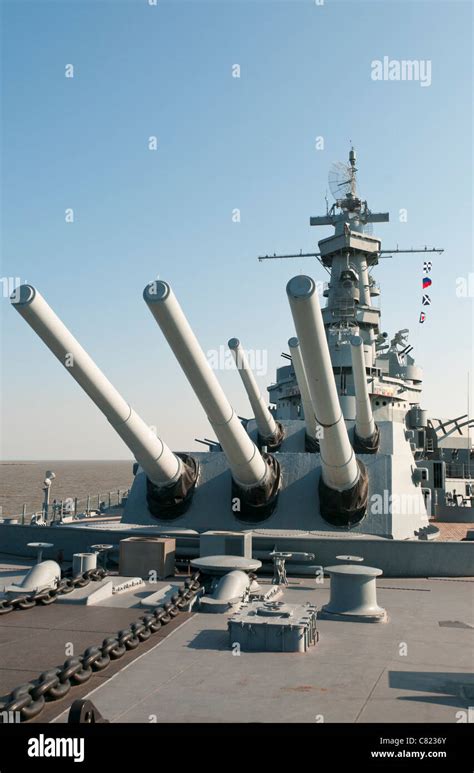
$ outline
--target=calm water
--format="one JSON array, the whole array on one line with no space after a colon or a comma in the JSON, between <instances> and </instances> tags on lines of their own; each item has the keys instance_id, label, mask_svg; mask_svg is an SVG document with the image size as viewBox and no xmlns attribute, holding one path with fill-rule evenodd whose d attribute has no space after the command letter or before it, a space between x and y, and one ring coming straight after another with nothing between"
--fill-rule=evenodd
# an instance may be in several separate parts
<instances>
[{"instance_id":1,"label":"calm water","mask_svg":"<svg viewBox=\"0 0 474 773\"><path fill-rule=\"evenodd\" d=\"M125 490L130 487L133 478L131 461L9 461L0 463L0 505L3 509L3 516L19 515L25 502L28 514L41 509L43 498L42 488L46 470L53 470L56 475L51 487L50 501L77 497L85 507L86 495L91 494L91 506L96 507L98 494L108 503L108 493L113 492L112 504L117 504L117 489Z\"/></svg>"}]
</instances>

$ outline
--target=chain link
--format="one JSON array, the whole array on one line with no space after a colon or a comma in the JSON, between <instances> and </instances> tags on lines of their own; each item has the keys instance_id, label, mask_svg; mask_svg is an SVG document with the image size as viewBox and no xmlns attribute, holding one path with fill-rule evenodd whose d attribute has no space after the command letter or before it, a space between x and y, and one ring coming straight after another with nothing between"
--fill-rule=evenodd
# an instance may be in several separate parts
<instances>
[{"instance_id":1,"label":"chain link","mask_svg":"<svg viewBox=\"0 0 474 773\"><path fill-rule=\"evenodd\" d=\"M61 579L57 587L49 589L44 589L35 593L16 597L16 598L0 600L0 616L12 612L13 610L20 609L24 610L32 608L38 604L47 605L54 603L59 595L64 595L69 593L78 588L84 587L92 581L99 581L103 579L108 575L107 571L101 568L98 568L89 570L82 574L74 578L65 578Z\"/></svg>"},{"instance_id":2,"label":"chain link","mask_svg":"<svg viewBox=\"0 0 474 773\"><path fill-rule=\"evenodd\" d=\"M185 581L185 587L171 597L170 601L141 617L138 621L132 622L128 628L120 630L117 634L103 640L102 645L88 647L81 656L67 659L62 666L43 672L36 681L19 686L11 692L8 703L1 707L0 722L11 711L18 711L22 721L27 721L37 716L43 709L46 702L62 699L76 685L84 684L92 677L93 673L105 669L112 661L120 658L129 650L133 650L177 616L197 594L201 586L199 579L201 572L196 572L193 576ZM106 573L102 570L93 570L85 573L88 581L103 578ZM74 580L66 580L75 584L72 588L68 585L68 590L63 591L59 585L53 600L60 594L81 586L76 584L76 579L83 580L84 574ZM41 592L40 603L53 603ZM33 596L14 600L30 600L37 597Z\"/></svg>"}]
</instances>

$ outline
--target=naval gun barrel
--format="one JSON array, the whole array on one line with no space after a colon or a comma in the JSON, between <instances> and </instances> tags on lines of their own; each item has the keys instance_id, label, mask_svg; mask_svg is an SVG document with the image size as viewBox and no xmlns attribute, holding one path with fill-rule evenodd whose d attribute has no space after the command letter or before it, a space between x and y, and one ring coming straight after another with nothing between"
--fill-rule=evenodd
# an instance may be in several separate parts
<instances>
[{"instance_id":1,"label":"naval gun barrel","mask_svg":"<svg viewBox=\"0 0 474 773\"><path fill-rule=\"evenodd\" d=\"M158 487L174 485L180 479L183 463L133 410L109 381L51 308L37 289L30 285L24 284L15 290L11 298L12 304L23 318L37 334L101 411L131 451L152 483Z\"/></svg>"},{"instance_id":2,"label":"naval gun barrel","mask_svg":"<svg viewBox=\"0 0 474 773\"><path fill-rule=\"evenodd\" d=\"M379 438L379 432L374 420L369 395L367 382L363 340L360 336L352 336L350 340L352 364L356 403L356 416L354 442L355 450L361 453L373 453L378 450Z\"/></svg>"},{"instance_id":3,"label":"naval gun barrel","mask_svg":"<svg viewBox=\"0 0 474 773\"><path fill-rule=\"evenodd\" d=\"M280 484L279 463L269 454L261 454L245 430L226 397L197 340L170 286L165 281L155 280L146 286L143 294L145 301L174 353L203 408L225 454L232 474L233 492L242 504L238 514L244 520L261 520L269 515L275 504Z\"/></svg>"},{"instance_id":4,"label":"naval gun barrel","mask_svg":"<svg viewBox=\"0 0 474 773\"><path fill-rule=\"evenodd\" d=\"M270 450L275 450L280 446L283 433L281 427L275 420L262 397L252 370L250 367L245 351L237 338L232 338L227 342L234 359L243 383L253 411L260 439L262 445L266 445Z\"/></svg>"},{"instance_id":5,"label":"naval gun barrel","mask_svg":"<svg viewBox=\"0 0 474 773\"><path fill-rule=\"evenodd\" d=\"M301 401L304 413L305 424L307 440L307 450L319 450L319 441L317 438L317 433L316 420L310 394L298 339L292 336L288 341L290 351L294 370L301 397Z\"/></svg>"},{"instance_id":6,"label":"naval gun barrel","mask_svg":"<svg viewBox=\"0 0 474 773\"><path fill-rule=\"evenodd\" d=\"M359 521L366 512L368 490L366 469L356 458L350 441L338 398L326 334L314 280L307 276L299 275L290 280L287 285L287 293L300 347L310 395L316 422L322 429L320 441L322 472L319 485L320 508L322 517L335 525L347 526Z\"/></svg>"},{"instance_id":7,"label":"naval gun barrel","mask_svg":"<svg viewBox=\"0 0 474 773\"><path fill-rule=\"evenodd\" d=\"M310 277L296 276L287 284L287 292L300 346L316 421L323 429L323 436L320 441L323 467L323 477L327 485L338 490L348 489L355 485L360 475L344 421L337 393L325 331L314 282Z\"/></svg>"}]
</instances>

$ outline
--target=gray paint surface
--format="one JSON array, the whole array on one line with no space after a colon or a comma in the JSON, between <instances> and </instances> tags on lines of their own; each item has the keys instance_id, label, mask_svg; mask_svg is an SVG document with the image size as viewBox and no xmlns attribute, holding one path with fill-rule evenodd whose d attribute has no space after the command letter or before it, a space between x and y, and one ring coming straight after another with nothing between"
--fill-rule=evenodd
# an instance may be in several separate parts
<instances>
[{"instance_id":1,"label":"gray paint surface","mask_svg":"<svg viewBox=\"0 0 474 773\"><path fill-rule=\"evenodd\" d=\"M373 722L457 722L456 714L471 705L474 688L472 670L471 629L440 627L439 622L447 615L456 620L472 619L471 592L473 581L381 580L377 581L379 602L389 611L390 621L386 626L318 620L320 642L306 653L244 653L235 657L228 646L227 615L197 614L161 643L91 694L90 698L105 717L116 722L308 722ZM321 586L308 579L293 582L283 598L289 603L311 602L320 607L329 600L328 580ZM406 656L399 646L405 642ZM58 721L66 721L64 713Z\"/></svg>"},{"instance_id":2,"label":"gray paint surface","mask_svg":"<svg viewBox=\"0 0 474 773\"><path fill-rule=\"evenodd\" d=\"M335 563L337 555L355 553L363 557L366 563L382 569L386 577L465 577L474 575L474 540L445 542L429 541L410 541L383 539L362 535L346 536L329 532L320 533L311 531L268 530L254 529L253 534L253 555L260 560L276 547L281 550L312 552L316 557L315 562L323 566ZM85 549L97 539L97 530L86 527L45 527L10 525L1 525L0 530L0 549L14 556L31 558L31 550L25 546L36 536L40 527L44 535L48 530L48 540L54 543L54 548L45 552L45 558L53 558L61 547L64 551L65 559L70 560L74 552ZM131 526L100 530L101 540L118 545L121 538L139 533L163 534L163 527L135 527ZM191 534L178 540L178 547L180 542L187 543L186 552L197 556L199 551L199 536Z\"/></svg>"},{"instance_id":3,"label":"gray paint surface","mask_svg":"<svg viewBox=\"0 0 474 773\"><path fill-rule=\"evenodd\" d=\"M411 475L414 460L402 425L386 421L379 424L381 439L379 452L374 455L358 455L369 472L369 510L363 520L351 530L350 534L371 534L400 539L414 538L416 531L428 524L421 488L414 485ZM341 534L341 530L328 524L319 513L318 485L321 469L319 454L302 453L301 445L304 441L304 426L302 421L282 422L288 435L282 446L282 451L275 454L280 464L282 473L282 485L276 509L268 519L256 526L263 529L312 530ZM172 521L172 525L202 531L209 529L248 529L253 525L238 519L238 512L232 511L231 476L224 453L192 452L202 468L191 506L184 515ZM158 523L150 514L146 503L146 477L140 470L135 477L123 516L123 523L146 525ZM400 512L396 509L403 504L402 497L408 498L409 506ZM388 499L389 494L394 497L395 506L390 510Z\"/></svg>"}]
</instances>

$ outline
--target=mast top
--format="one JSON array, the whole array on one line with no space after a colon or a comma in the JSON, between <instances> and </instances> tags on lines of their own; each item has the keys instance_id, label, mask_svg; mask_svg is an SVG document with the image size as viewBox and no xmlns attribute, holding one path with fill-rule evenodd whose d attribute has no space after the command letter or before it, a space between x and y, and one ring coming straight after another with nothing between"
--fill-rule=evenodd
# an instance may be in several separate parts
<instances>
[{"instance_id":1,"label":"mast top","mask_svg":"<svg viewBox=\"0 0 474 773\"><path fill-rule=\"evenodd\" d=\"M349 163L336 162L331 167L329 174L329 186L335 202L327 212L325 216L310 217L310 226L334 225L336 235L342 234L348 227L353 231L371 234L372 222L389 222L389 213L373 213L369 208L367 202L360 198L357 188L357 182L356 151L352 145L349 155Z\"/></svg>"},{"instance_id":2,"label":"mast top","mask_svg":"<svg viewBox=\"0 0 474 773\"><path fill-rule=\"evenodd\" d=\"M381 250L381 241L372 235L373 223L389 222L389 212L372 212L369 208L367 202L361 199L357 190L357 156L355 148L351 146L347 163L339 162L332 164L329 174L329 186L335 201L330 209L326 206L326 215L310 217L310 226L323 226L332 225L336 231L332 236L322 239L319 243L320 252L303 252L280 255L259 255L258 261L278 259L310 257L316 257L329 273L333 253L343 251L347 254L352 249L365 254L369 265L375 265L380 257L390 257L397 253L414 253L429 252L441 254L444 250L439 248L409 249L399 249Z\"/></svg>"}]
</instances>

